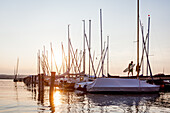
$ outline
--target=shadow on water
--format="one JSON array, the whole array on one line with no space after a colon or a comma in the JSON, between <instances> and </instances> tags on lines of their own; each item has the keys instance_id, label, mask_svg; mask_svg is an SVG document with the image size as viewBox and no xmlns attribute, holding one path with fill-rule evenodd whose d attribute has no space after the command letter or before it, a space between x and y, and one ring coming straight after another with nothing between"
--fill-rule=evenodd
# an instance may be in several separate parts
<instances>
[{"instance_id":1,"label":"shadow on water","mask_svg":"<svg viewBox=\"0 0 170 113\"><path fill-rule=\"evenodd\" d=\"M159 95L160 94L127 94L121 95L123 94L119 95L105 94L87 94L87 98L94 103L99 106L103 106L116 105L124 105L131 106L135 104L135 105L139 105L141 101L144 102L148 101L152 102L156 100L157 97L158 99Z\"/></svg>"}]
</instances>

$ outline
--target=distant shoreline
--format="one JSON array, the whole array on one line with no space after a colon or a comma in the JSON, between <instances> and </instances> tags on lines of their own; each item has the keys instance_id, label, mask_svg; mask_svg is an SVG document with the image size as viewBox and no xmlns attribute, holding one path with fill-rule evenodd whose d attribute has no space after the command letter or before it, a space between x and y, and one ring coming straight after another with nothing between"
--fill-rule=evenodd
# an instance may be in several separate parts
<instances>
[{"instance_id":1,"label":"distant shoreline","mask_svg":"<svg viewBox=\"0 0 170 113\"><path fill-rule=\"evenodd\" d=\"M0 74L0 79L14 79L15 75L10 75ZM29 75L18 75L18 78L24 78Z\"/></svg>"}]
</instances>

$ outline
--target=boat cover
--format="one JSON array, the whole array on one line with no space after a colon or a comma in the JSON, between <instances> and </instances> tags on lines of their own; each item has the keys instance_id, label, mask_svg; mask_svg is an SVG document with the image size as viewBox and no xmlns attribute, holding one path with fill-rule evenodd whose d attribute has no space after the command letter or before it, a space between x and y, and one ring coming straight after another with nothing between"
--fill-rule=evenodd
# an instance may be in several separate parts
<instances>
[{"instance_id":1,"label":"boat cover","mask_svg":"<svg viewBox=\"0 0 170 113\"><path fill-rule=\"evenodd\" d=\"M87 91L92 92L96 92L101 91L103 92L108 91L112 91L129 92L152 92L159 91L159 87L161 86L157 85L153 85L148 83L145 82L147 81L143 81L138 79L133 79L117 78L98 78L92 83L87 85Z\"/></svg>"}]
</instances>

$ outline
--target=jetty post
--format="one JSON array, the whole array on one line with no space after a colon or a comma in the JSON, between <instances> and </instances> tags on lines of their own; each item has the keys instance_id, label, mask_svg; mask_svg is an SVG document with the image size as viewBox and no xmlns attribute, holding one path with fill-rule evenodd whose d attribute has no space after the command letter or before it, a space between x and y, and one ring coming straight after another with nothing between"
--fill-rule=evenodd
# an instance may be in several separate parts
<instances>
[{"instance_id":1,"label":"jetty post","mask_svg":"<svg viewBox=\"0 0 170 113\"><path fill-rule=\"evenodd\" d=\"M40 101L43 106L44 100L44 87L43 74L38 74L38 101Z\"/></svg>"},{"instance_id":2,"label":"jetty post","mask_svg":"<svg viewBox=\"0 0 170 113\"><path fill-rule=\"evenodd\" d=\"M52 94L53 97L54 84L55 78L55 76L56 72L51 72L51 77L50 90L50 99Z\"/></svg>"},{"instance_id":3,"label":"jetty post","mask_svg":"<svg viewBox=\"0 0 170 113\"><path fill-rule=\"evenodd\" d=\"M42 102L40 103L43 104L44 102L44 74L41 74L40 68L41 62L40 54L40 50L38 50L37 57L38 57L37 64L38 78L38 101ZM36 81L36 77L35 75L34 82L37 82ZM36 84L37 83L35 83L35 84Z\"/></svg>"},{"instance_id":4,"label":"jetty post","mask_svg":"<svg viewBox=\"0 0 170 113\"><path fill-rule=\"evenodd\" d=\"M33 89L34 82L34 78L32 74L31 77L31 83Z\"/></svg>"},{"instance_id":5,"label":"jetty post","mask_svg":"<svg viewBox=\"0 0 170 113\"><path fill-rule=\"evenodd\" d=\"M34 87L36 87L36 83L37 77L38 76L34 75Z\"/></svg>"},{"instance_id":6,"label":"jetty post","mask_svg":"<svg viewBox=\"0 0 170 113\"><path fill-rule=\"evenodd\" d=\"M49 99L50 104L52 112L55 112L54 99L54 86L55 76L56 72L51 72L51 82L50 86Z\"/></svg>"}]
</instances>

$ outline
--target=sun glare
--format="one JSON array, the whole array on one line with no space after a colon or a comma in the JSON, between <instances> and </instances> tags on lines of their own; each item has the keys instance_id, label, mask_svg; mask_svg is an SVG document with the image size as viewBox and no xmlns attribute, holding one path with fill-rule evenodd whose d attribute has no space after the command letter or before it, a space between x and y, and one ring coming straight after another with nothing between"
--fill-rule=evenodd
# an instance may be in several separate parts
<instances>
[{"instance_id":1,"label":"sun glare","mask_svg":"<svg viewBox=\"0 0 170 113\"><path fill-rule=\"evenodd\" d=\"M55 91L54 94L54 103L55 107L56 105L60 105L61 103L61 96L60 91Z\"/></svg>"},{"instance_id":2,"label":"sun glare","mask_svg":"<svg viewBox=\"0 0 170 113\"><path fill-rule=\"evenodd\" d=\"M56 53L58 54L55 54L55 60L58 67L59 65L59 68L62 64L62 55L60 53Z\"/></svg>"},{"instance_id":3,"label":"sun glare","mask_svg":"<svg viewBox=\"0 0 170 113\"><path fill-rule=\"evenodd\" d=\"M53 67L53 71L56 71L56 64L58 68L59 70L62 65L62 54L59 52L56 53L55 51L53 58L52 59Z\"/></svg>"}]
</instances>

